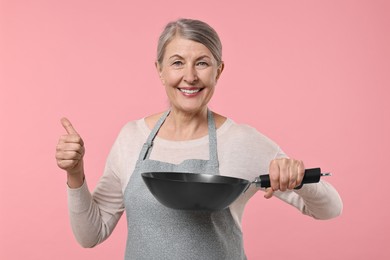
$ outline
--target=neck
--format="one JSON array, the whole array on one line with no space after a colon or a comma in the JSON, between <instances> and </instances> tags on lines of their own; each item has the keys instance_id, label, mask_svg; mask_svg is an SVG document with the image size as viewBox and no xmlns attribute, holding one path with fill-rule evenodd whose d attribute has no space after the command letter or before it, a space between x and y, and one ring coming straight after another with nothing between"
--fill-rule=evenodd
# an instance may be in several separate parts
<instances>
[{"instance_id":1,"label":"neck","mask_svg":"<svg viewBox=\"0 0 390 260\"><path fill-rule=\"evenodd\" d=\"M207 135L208 131L207 110L207 106L201 110L194 113L188 113L172 108L170 113L163 126L164 128L164 133L169 139L174 140L189 140L199 138L203 136Z\"/></svg>"}]
</instances>

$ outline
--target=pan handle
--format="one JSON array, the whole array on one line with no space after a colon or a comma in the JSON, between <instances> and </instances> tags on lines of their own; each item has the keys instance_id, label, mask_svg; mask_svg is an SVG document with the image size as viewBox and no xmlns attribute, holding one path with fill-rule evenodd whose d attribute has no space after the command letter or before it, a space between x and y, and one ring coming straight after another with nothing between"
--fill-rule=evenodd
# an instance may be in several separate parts
<instances>
[{"instance_id":1,"label":"pan handle","mask_svg":"<svg viewBox=\"0 0 390 260\"><path fill-rule=\"evenodd\" d=\"M331 174L329 173L321 173L321 169L319 168L311 168L305 170L305 174L301 184L294 189L300 189L304 184L313 183L318 183L320 180L321 176L331 176ZM270 178L268 174L266 175L261 175L255 179L254 183L255 183L257 187L266 188L271 187Z\"/></svg>"}]
</instances>

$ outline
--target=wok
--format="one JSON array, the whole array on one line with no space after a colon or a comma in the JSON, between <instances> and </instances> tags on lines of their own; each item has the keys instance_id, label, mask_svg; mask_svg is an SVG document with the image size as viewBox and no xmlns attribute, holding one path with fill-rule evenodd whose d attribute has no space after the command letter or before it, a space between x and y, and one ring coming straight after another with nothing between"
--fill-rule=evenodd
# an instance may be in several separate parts
<instances>
[{"instance_id":1,"label":"wok","mask_svg":"<svg viewBox=\"0 0 390 260\"><path fill-rule=\"evenodd\" d=\"M270 180L269 175L261 175L253 181L232 177L218 175L175 172L147 172L141 174L146 185L155 198L162 204L172 209L189 210L201 210L212 211L225 209L230 205L253 184L263 188L270 187ZM311 169L306 169L302 184L298 188L307 183L314 183L319 182L321 176L331 175L328 173L321 173L321 168L313 168Z\"/></svg>"}]
</instances>

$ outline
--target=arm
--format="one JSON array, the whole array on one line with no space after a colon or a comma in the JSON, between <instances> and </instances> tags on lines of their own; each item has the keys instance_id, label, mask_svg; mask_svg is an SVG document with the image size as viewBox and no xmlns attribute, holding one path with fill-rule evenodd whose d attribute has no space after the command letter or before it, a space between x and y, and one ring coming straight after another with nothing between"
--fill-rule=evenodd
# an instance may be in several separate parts
<instances>
[{"instance_id":1,"label":"arm","mask_svg":"<svg viewBox=\"0 0 390 260\"><path fill-rule=\"evenodd\" d=\"M109 161L106 166L105 172L93 194L89 192L85 177L83 166L83 158L85 150L83 141L79 135L68 120L64 118L61 122L68 134L61 136L57 146L56 157L58 166L67 172L68 194L68 203L70 219L73 232L78 242L84 247L92 247L105 240L112 232L123 212L123 201L120 182L111 168Z\"/></svg>"},{"instance_id":2,"label":"arm","mask_svg":"<svg viewBox=\"0 0 390 260\"><path fill-rule=\"evenodd\" d=\"M336 217L340 215L342 211L343 205L341 198L335 188L330 184L321 180L319 183L303 185L302 189L296 190L292 188L300 185L304 175L304 167L302 162L295 160L286 158L286 155L280 151L279 152L275 159L271 162L270 167L271 187L266 191L265 198L271 198L272 194L300 210L303 214L311 216L316 219L328 219Z\"/></svg>"},{"instance_id":3,"label":"arm","mask_svg":"<svg viewBox=\"0 0 390 260\"><path fill-rule=\"evenodd\" d=\"M320 183L303 185L303 187L299 190L288 190L284 192L280 191L275 191L274 195L278 198L295 207L299 210L304 214L312 217L316 219L322 219L322 220L334 218L338 216L342 213L343 205L342 201L338 193L333 186L328 183L324 181L318 182Z\"/></svg>"},{"instance_id":4,"label":"arm","mask_svg":"<svg viewBox=\"0 0 390 260\"><path fill-rule=\"evenodd\" d=\"M107 239L114 229L120 218L124 210L123 199L120 182L111 171L107 165L104 174L100 180L92 194L89 192L86 180L81 187L74 189L68 187L68 204L70 220L73 233L79 244L84 247L93 247Z\"/></svg>"}]
</instances>

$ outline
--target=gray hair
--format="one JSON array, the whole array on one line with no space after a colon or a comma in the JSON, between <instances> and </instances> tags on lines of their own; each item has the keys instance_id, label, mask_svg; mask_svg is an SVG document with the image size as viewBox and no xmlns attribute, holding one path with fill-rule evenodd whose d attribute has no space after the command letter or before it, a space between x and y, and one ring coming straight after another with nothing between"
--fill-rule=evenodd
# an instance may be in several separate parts
<instances>
[{"instance_id":1,"label":"gray hair","mask_svg":"<svg viewBox=\"0 0 390 260\"><path fill-rule=\"evenodd\" d=\"M173 21L167 24L164 30L161 34L159 38L157 49L157 62L161 65L164 58L165 51L166 47L173 38L177 35L185 39L194 41L200 43L204 45L209 49L213 56L216 60L219 66L222 62L222 45L218 35L214 29L206 23L199 20L185 19L178 19L180 20Z\"/></svg>"}]
</instances>

